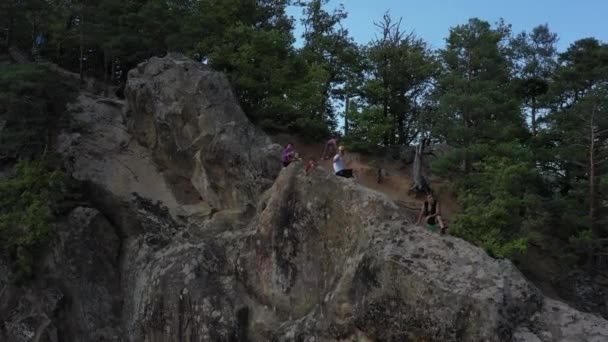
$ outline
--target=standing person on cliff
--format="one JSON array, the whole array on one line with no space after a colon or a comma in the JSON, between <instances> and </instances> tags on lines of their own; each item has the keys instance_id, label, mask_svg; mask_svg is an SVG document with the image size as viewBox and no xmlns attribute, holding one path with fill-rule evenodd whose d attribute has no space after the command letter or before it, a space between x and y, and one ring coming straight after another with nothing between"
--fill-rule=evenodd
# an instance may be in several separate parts
<instances>
[{"instance_id":1,"label":"standing person on cliff","mask_svg":"<svg viewBox=\"0 0 608 342\"><path fill-rule=\"evenodd\" d=\"M338 146L339 138L337 135L335 135L331 138L325 143L321 158L322 160L326 160L329 158L326 156L333 154L338 150Z\"/></svg>"}]
</instances>

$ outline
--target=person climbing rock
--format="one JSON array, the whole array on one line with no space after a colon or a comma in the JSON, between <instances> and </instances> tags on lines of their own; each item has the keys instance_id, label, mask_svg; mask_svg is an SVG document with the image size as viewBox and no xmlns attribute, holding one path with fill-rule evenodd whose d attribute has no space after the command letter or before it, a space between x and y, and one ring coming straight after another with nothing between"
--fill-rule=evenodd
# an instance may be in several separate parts
<instances>
[{"instance_id":1,"label":"person climbing rock","mask_svg":"<svg viewBox=\"0 0 608 342\"><path fill-rule=\"evenodd\" d=\"M333 167L336 175L341 177L348 178L354 178L353 170L351 169L346 169L345 167L345 163L344 156L345 150L344 146L340 146L338 150L338 154L335 155L333 159Z\"/></svg>"},{"instance_id":2,"label":"person climbing rock","mask_svg":"<svg viewBox=\"0 0 608 342\"><path fill-rule=\"evenodd\" d=\"M338 148L339 137L337 136L338 135L334 136L325 143L321 159L326 160L328 159L327 155L329 154L330 155L336 153Z\"/></svg>"},{"instance_id":3,"label":"person climbing rock","mask_svg":"<svg viewBox=\"0 0 608 342\"><path fill-rule=\"evenodd\" d=\"M445 233L445 226L441 217L440 204L435 198L432 193L429 193L426 198L422 206L417 222L419 226L423 218L426 226L429 230L433 232L437 232L437 227L439 226L441 235Z\"/></svg>"},{"instance_id":4,"label":"person climbing rock","mask_svg":"<svg viewBox=\"0 0 608 342\"><path fill-rule=\"evenodd\" d=\"M293 143L288 143L283 151L282 157L282 161L283 167L287 167L296 157L296 154Z\"/></svg>"}]
</instances>

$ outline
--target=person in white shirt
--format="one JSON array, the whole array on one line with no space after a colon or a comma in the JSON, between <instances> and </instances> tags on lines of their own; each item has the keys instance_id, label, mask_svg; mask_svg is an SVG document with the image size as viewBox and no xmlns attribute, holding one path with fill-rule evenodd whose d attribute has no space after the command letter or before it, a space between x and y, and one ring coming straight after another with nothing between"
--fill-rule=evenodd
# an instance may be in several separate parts
<instances>
[{"instance_id":1,"label":"person in white shirt","mask_svg":"<svg viewBox=\"0 0 608 342\"><path fill-rule=\"evenodd\" d=\"M345 167L345 163L344 156L345 150L344 146L340 146L338 150L338 154L335 155L333 159L333 167L336 175L341 177L348 178L352 178L354 177L352 169L346 169Z\"/></svg>"}]
</instances>

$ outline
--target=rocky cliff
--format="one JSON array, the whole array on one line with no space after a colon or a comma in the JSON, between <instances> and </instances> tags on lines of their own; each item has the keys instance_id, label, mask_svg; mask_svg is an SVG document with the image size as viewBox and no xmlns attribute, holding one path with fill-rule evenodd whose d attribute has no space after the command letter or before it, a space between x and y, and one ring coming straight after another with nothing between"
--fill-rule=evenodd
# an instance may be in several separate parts
<instances>
[{"instance_id":1,"label":"rocky cliff","mask_svg":"<svg viewBox=\"0 0 608 342\"><path fill-rule=\"evenodd\" d=\"M181 56L150 59L129 73L125 102L82 93L70 109L70 123L59 136L58 150L72 176L86 183L91 206L75 208L62 224L45 257L38 262L36 281L24 289L10 284L6 267L0 263L0 341L447 341L608 341L608 321L544 297L510 262L490 258L480 249L456 238L430 234L410 223L406 214L385 196L319 169L306 176L299 162L280 170L280 149L250 123L238 105L225 77Z\"/></svg>"}]
</instances>

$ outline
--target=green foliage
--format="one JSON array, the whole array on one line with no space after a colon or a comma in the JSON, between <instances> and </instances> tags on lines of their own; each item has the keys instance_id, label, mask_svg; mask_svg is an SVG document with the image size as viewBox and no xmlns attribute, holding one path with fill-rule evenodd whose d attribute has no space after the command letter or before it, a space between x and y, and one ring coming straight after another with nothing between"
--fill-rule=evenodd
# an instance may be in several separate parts
<instances>
[{"instance_id":1,"label":"green foliage","mask_svg":"<svg viewBox=\"0 0 608 342\"><path fill-rule=\"evenodd\" d=\"M547 215L541 205L540 199L537 194L538 173L530 162L522 158L516 159L508 157L491 157L477 164L478 173L469 175L462 180L458 187L459 194L458 199L463 210L457 215L453 227L454 234L473 242L483 247L491 254L497 257L511 257L517 253L521 253L525 251L532 232L541 228L547 222Z\"/></svg>"},{"instance_id":2,"label":"green foliage","mask_svg":"<svg viewBox=\"0 0 608 342\"><path fill-rule=\"evenodd\" d=\"M46 26L51 19L49 15L53 8L51 2L43 0L5 0L0 3L0 27L2 27L2 33L0 33L2 40L0 47L5 49L9 46L16 46L22 49L29 50L32 46L33 40L36 34L36 30ZM8 46L3 46L6 42Z\"/></svg>"},{"instance_id":3,"label":"green foliage","mask_svg":"<svg viewBox=\"0 0 608 342\"><path fill-rule=\"evenodd\" d=\"M312 119L328 123L330 132L335 128L335 121L337 117L335 109L335 102L342 99L346 90L350 87L349 83L360 68L359 63L360 56L358 47L349 35L348 30L343 27L342 22L347 18L347 14L342 5L338 6L334 11L328 12L324 7L329 0L296 1L303 9L303 16L301 20L305 30L302 36L304 44L299 53L309 71L309 75L304 80L313 91L306 93L307 97L299 97L307 103L303 106L298 109Z\"/></svg>"},{"instance_id":4,"label":"green foliage","mask_svg":"<svg viewBox=\"0 0 608 342\"><path fill-rule=\"evenodd\" d=\"M66 207L71 207L70 201L78 197L76 185L54 166L52 159L46 155L32 161L21 161L15 167L15 174L11 177L0 182L0 249L12 256L15 265L14 270L15 282L27 281L32 275L33 260L54 234L56 221L61 214L65 212Z\"/></svg>"},{"instance_id":5,"label":"green foliage","mask_svg":"<svg viewBox=\"0 0 608 342\"><path fill-rule=\"evenodd\" d=\"M570 246L575 252L583 254L587 254L594 251L598 250L601 246L598 240L596 235L590 230L583 230L572 236L569 239Z\"/></svg>"},{"instance_id":6,"label":"green foliage","mask_svg":"<svg viewBox=\"0 0 608 342\"><path fill-rule=\"evenodd\" d=\"M13 160L24 158L30 158L37 154L41 153L48 144L48 140L59 119L65 108L65 105L73 95L74 87L62 82L61 78L44 67L32 65L0 65L0 122L5 122L0 134L0 161Z\"/></svg>"},{"instance_id":7,"label":"green foliage","mask_svg":"<svg viewBox=\"0 0 608 342\"><path fill-rule=\"evenodd\" d=\"M453 174L459 170L462 159L462 153L460 150L456 150L442 157L433 159L431 163L431 170L438 175L445 177L449 177Z\"/></svg>"},{"instance_id":8,"label":"green foliage","mask_svg":"<svg viewBox=\"0 0 608 342\"><path fill-rule=\"evenodd\" d=\"M608 97L608 45L591 38L577 41L565 52L560 55L560 63L554 74L554 81L549 92L555 107L548 113L546 120L548 127L540 136L545 143L541 150L542 161L541 170L546 176L555 192L554 201L557 208L556 215L561 221L556 222L556 232L573 246L581 246L577 241L587 241L582 237L589 238L586 232L591 231L595 239L608 237L605 224L608 217L607 204L605 200L608 193L604 183L608 172ZM586 260L599 249L571 248L571 250Z\"/></svg>"},{"instance_id":9,"label":"green foliage","mask_svg":"<svg viewBox=\"0 0 608 342\"><path fill-rule=\"evenodd\" d=\"M403 31L400 26L401 21L395 22L387 12L380 23L374 23L378 28L378 37L362 49L362 59L363 77L358 88L361 112L349 113L349 132L356 136L355 140L361 140L360 144L372 147L409 144L417 138L422 126L420 113L427 101L420 101L430 90L431 78L436 75L439 67L425 42L411 33Z\"/></svg>"},{"instance_id":10,"label":"green foliage","mask_svg":"<svg viewBox=\"0 0 608 342\"><path fill-rule=\"evenodd\" d=\"M343 139L345 144L349 145L349 150L371 154L378 152L381 146L386 133L390 128L390 122L383 114L382 108L375 106L357 108L352 102L349 118L351 122L349 130L349 135Z\"/></svg>"},{"instance_id":11,"label":"green foliage","mask_svg":"<svg viewBox=\"0 0 608 342\"><path fill-rule=\"evenodd\" d=\"M205 0L198 3L192 13L193 19L182 24L181 29L188 32L201 32L194 43L194 55L208 63L212 68L225 72L229 77L239 98L241 105L250 118L257 122L273 122L274 126L284 127L300 118L294 111L294 95L293 90L306 75L307 71L292 45L294 41L292 20L285 15L286 1L260 1L256 2L240 0L220 1Z\"/></svg>"},{"instance_id":12,"label":"green foliage","mask_svg":"<svg viewBox=\"0 0 608 342\"><path fill-rule=\"evenodd\" d=\"M516 73L516 78L513 82L516 95L520 97L525 110L523 115L530 117L531 134L537 135L539 128L540 111L548 106L550 100L550 96L546 96L549 90L549 84L557 66L557 50L556 46L558 39L556 34L551 32L548 25L539 25L530 32L523 32L517 35L511 42L511 47L516 57L515 67Z\"/></svg>"},{"instance_id":13,"label":"green foliage","mask_svg":"<svg viewBox=\"0 0 608 342\"><path fill-rule=\"evenodd\" d=\"M479 144L492 144L502 141L509 141L520 136L523 124L509 80L510 72L508 54L505 44L510 29L504 25L493 28L486 22L472 18L467 24L453 28L447 41L447 47L440 52L446 69L439 78L440 85L437 90L440 105L439 107L442 118L439 129L441 133L450 144L462 148L465 152ZM465 153L463 160L466 173L470 170L473 158Z\"/></svg>"}]
</instances>

